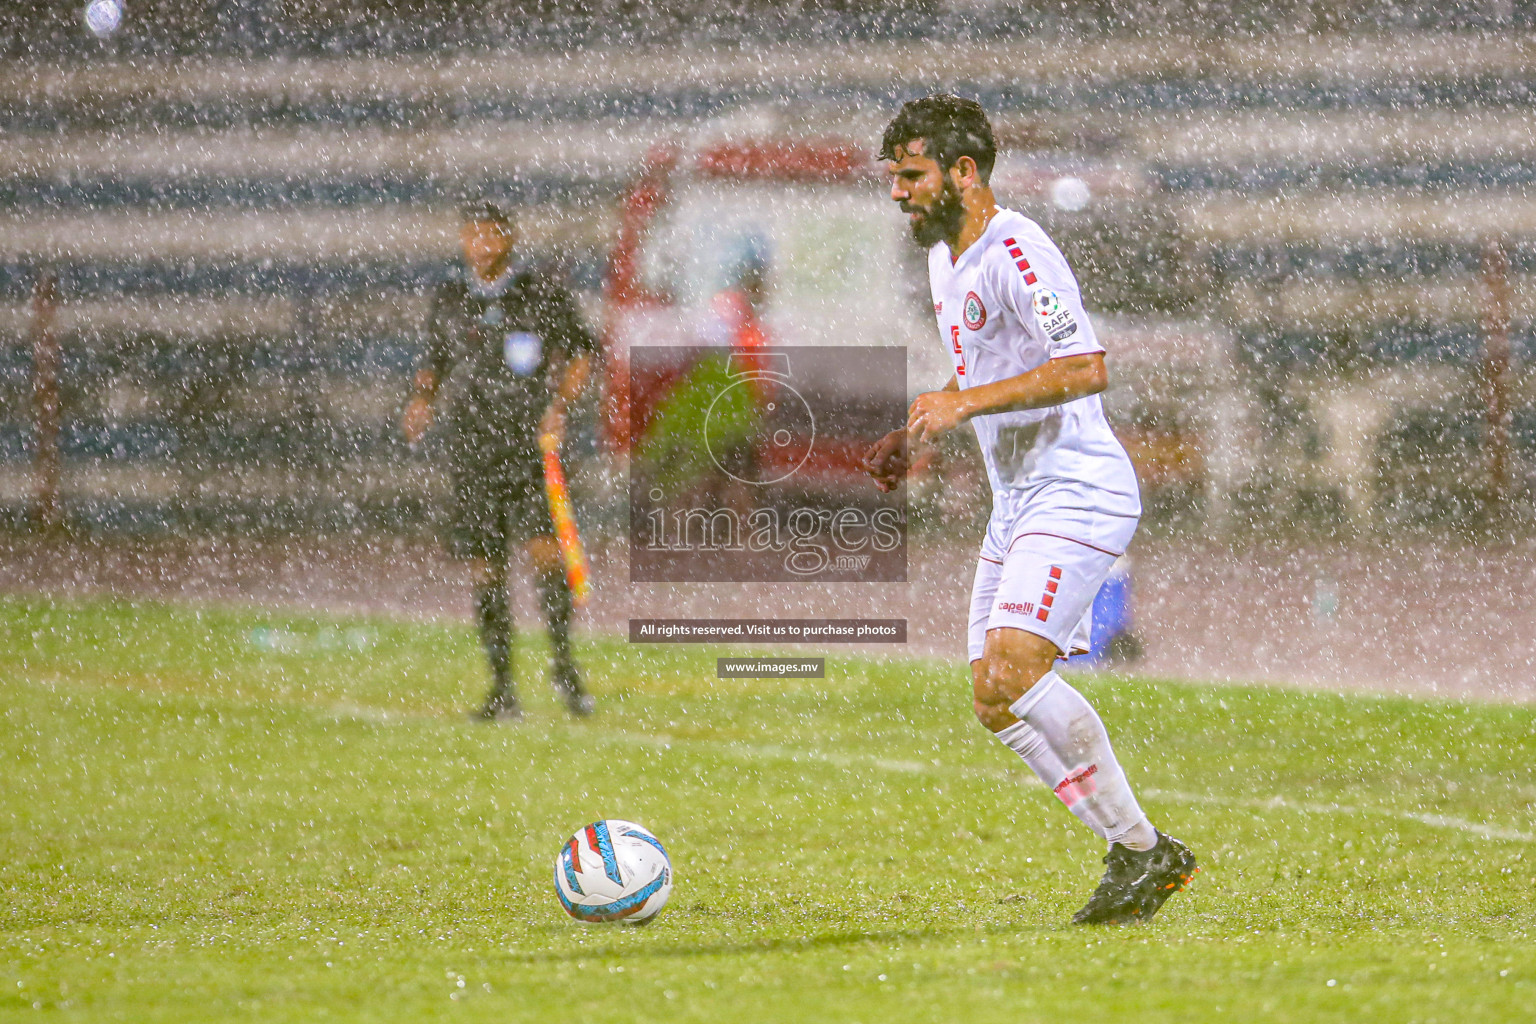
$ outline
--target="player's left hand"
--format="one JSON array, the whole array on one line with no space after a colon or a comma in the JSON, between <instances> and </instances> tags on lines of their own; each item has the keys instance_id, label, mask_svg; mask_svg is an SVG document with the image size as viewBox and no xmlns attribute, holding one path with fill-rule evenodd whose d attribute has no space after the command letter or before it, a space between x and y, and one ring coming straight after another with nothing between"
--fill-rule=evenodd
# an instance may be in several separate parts
<instances>
[{"instance_id":1,"label":"player's left hand","mask_svg":"<svg viewBox=\"0 0 1536 1024\"><path fill-rule=\"evenodd\" d=\"M920 394L910 407L907 425L908 433L918 442L928 442L956 428L965 421L966 398L963 392L939 391Z\"/></svg>"},{"instance_id":2,"label":"player's left hand","mask_svg":"<svg viewBox=\"0 0 1536 1024\"><path fill-rule=\"evenodd\" d=\"M909 445L906 428L898 428L889 432L870 447L861 463L862 468L873 478L878 489L887 494L896 488L908 470Z\"/></svg>"}]
</instances>

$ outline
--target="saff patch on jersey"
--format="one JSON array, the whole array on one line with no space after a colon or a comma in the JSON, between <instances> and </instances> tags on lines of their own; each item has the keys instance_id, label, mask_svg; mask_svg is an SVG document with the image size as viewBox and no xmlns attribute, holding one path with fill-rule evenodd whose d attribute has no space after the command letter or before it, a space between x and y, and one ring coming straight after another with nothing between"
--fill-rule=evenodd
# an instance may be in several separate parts
<instances>
[{"instance_id":1,"label":"saff patch on jersey","mask_svg":"<svg viewBox=\"0 0 1536 1024\"><path fill-rule=\"evenodd\" d=\"M1040 288L1033 294L1032 305L1036 317L1044 333L1053 341L1062 341L1077 332L1078 326L1070 308L1065 305L1056 291L1049 288Z\"/></svg>"},{"instance_id":2,"label":"saff patch on jersey","mask_svg":"<svg viewBox=\"0 0 1536 1024\"><path fill-rule=\"evenodd\" d=\"M962 310L965 326L972 331L977 331L987 322L987 311L982 301L975 291L971 291L966 295Z\"/></svg>"},{"instance_id":3,"label":"saff patch on jersey","mask_svg":"<svg viewBox=\"0 0 1536 1024\"><path fill-rule=\"evenodd\" d=\"M528 376L534 374L539 368L543 354L541 338L536 334L520 331L507 334L504 339L504 360L510 370L520 376Z\"/></svg>"}]
</instances>

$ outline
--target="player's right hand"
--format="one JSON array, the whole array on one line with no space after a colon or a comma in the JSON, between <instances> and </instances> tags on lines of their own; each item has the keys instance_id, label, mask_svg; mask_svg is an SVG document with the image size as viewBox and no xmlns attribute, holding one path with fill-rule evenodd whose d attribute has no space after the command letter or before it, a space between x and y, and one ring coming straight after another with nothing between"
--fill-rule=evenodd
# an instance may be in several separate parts
<instances>
[{"instance_id":1,"label":"player's right hand","mask_svg":"<svg viewBox=\"0 0 1536 1024\"><path fill-rule=\"evenodd\" d=\"M883 492L889 492L897 487L908 471L908 436L905 427L890 432L870 447L862 462L863 468L874 480L877 487Z\"/></svg>"},{"instance_id":2,"label":"player's right hand","mask_svg":"<svg viewBox=\"0 0 1536 1024\"><path fill-rule=\"evenodd\" d=\"M402 418L402 432L408 444L413 446L419 443L432 421L432 411L430 402L425 398L418 396L412 398L407 405Z\"/></svg>"}]
</instances>

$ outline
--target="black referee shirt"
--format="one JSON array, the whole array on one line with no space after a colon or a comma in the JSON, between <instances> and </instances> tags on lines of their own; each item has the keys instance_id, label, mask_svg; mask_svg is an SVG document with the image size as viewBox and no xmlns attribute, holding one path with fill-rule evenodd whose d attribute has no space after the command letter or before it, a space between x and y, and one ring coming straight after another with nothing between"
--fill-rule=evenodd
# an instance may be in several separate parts
<instances>
[{"instance_id":1,"label":"black referee shirt","mask_svg":"<svg viewBox=\"0 0 1536 1024\"><path fill-rule=\"evenodd\" d=\"M428 321L424 368L431 370L448 395L448 422L455 459L470 465L519 457L538 459L535 431L559 383L552 377L571 358L596 351L596 341L581 320L572 297L564 287L533 270L511 267L497 280L488 284L466 269L464 276L442 284L435 294Z\"/></svg>"}]
</instances>

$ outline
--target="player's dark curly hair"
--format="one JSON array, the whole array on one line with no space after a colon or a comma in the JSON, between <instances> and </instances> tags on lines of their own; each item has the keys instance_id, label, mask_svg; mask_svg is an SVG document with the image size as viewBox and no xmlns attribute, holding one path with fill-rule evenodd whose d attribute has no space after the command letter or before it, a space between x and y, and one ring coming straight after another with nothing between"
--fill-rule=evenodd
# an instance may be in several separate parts
<instances>
[{"instance_id":1,"label":"player's dark curly hair","mask_svg":"<svg viewBox=\"0 0 1536 1024\"><path fill-rule=\"evenodd\" d=\"M479 222L495 224L505 230L511 230L514 226L512 218L502 206L493 201L477 199L464 204L461 209L462 217L465 222Z\"/></svg>"},{"instance_id":2,"label":"player's dark curly hair","mask_svg":"<svg viewBox=\"0 0 1536 1024\"><path fill-rule=\"evenodd\" d=\"M933 157L946 172L961 156L969 156L975 161L980 181L987 182L995 162L997 146L990 122L978 102L950 94L934 94L905 103L883 133L880 159L895 160L895 149L917 139L925 140L925 155Z\"/></svg>"}]
</instances>

